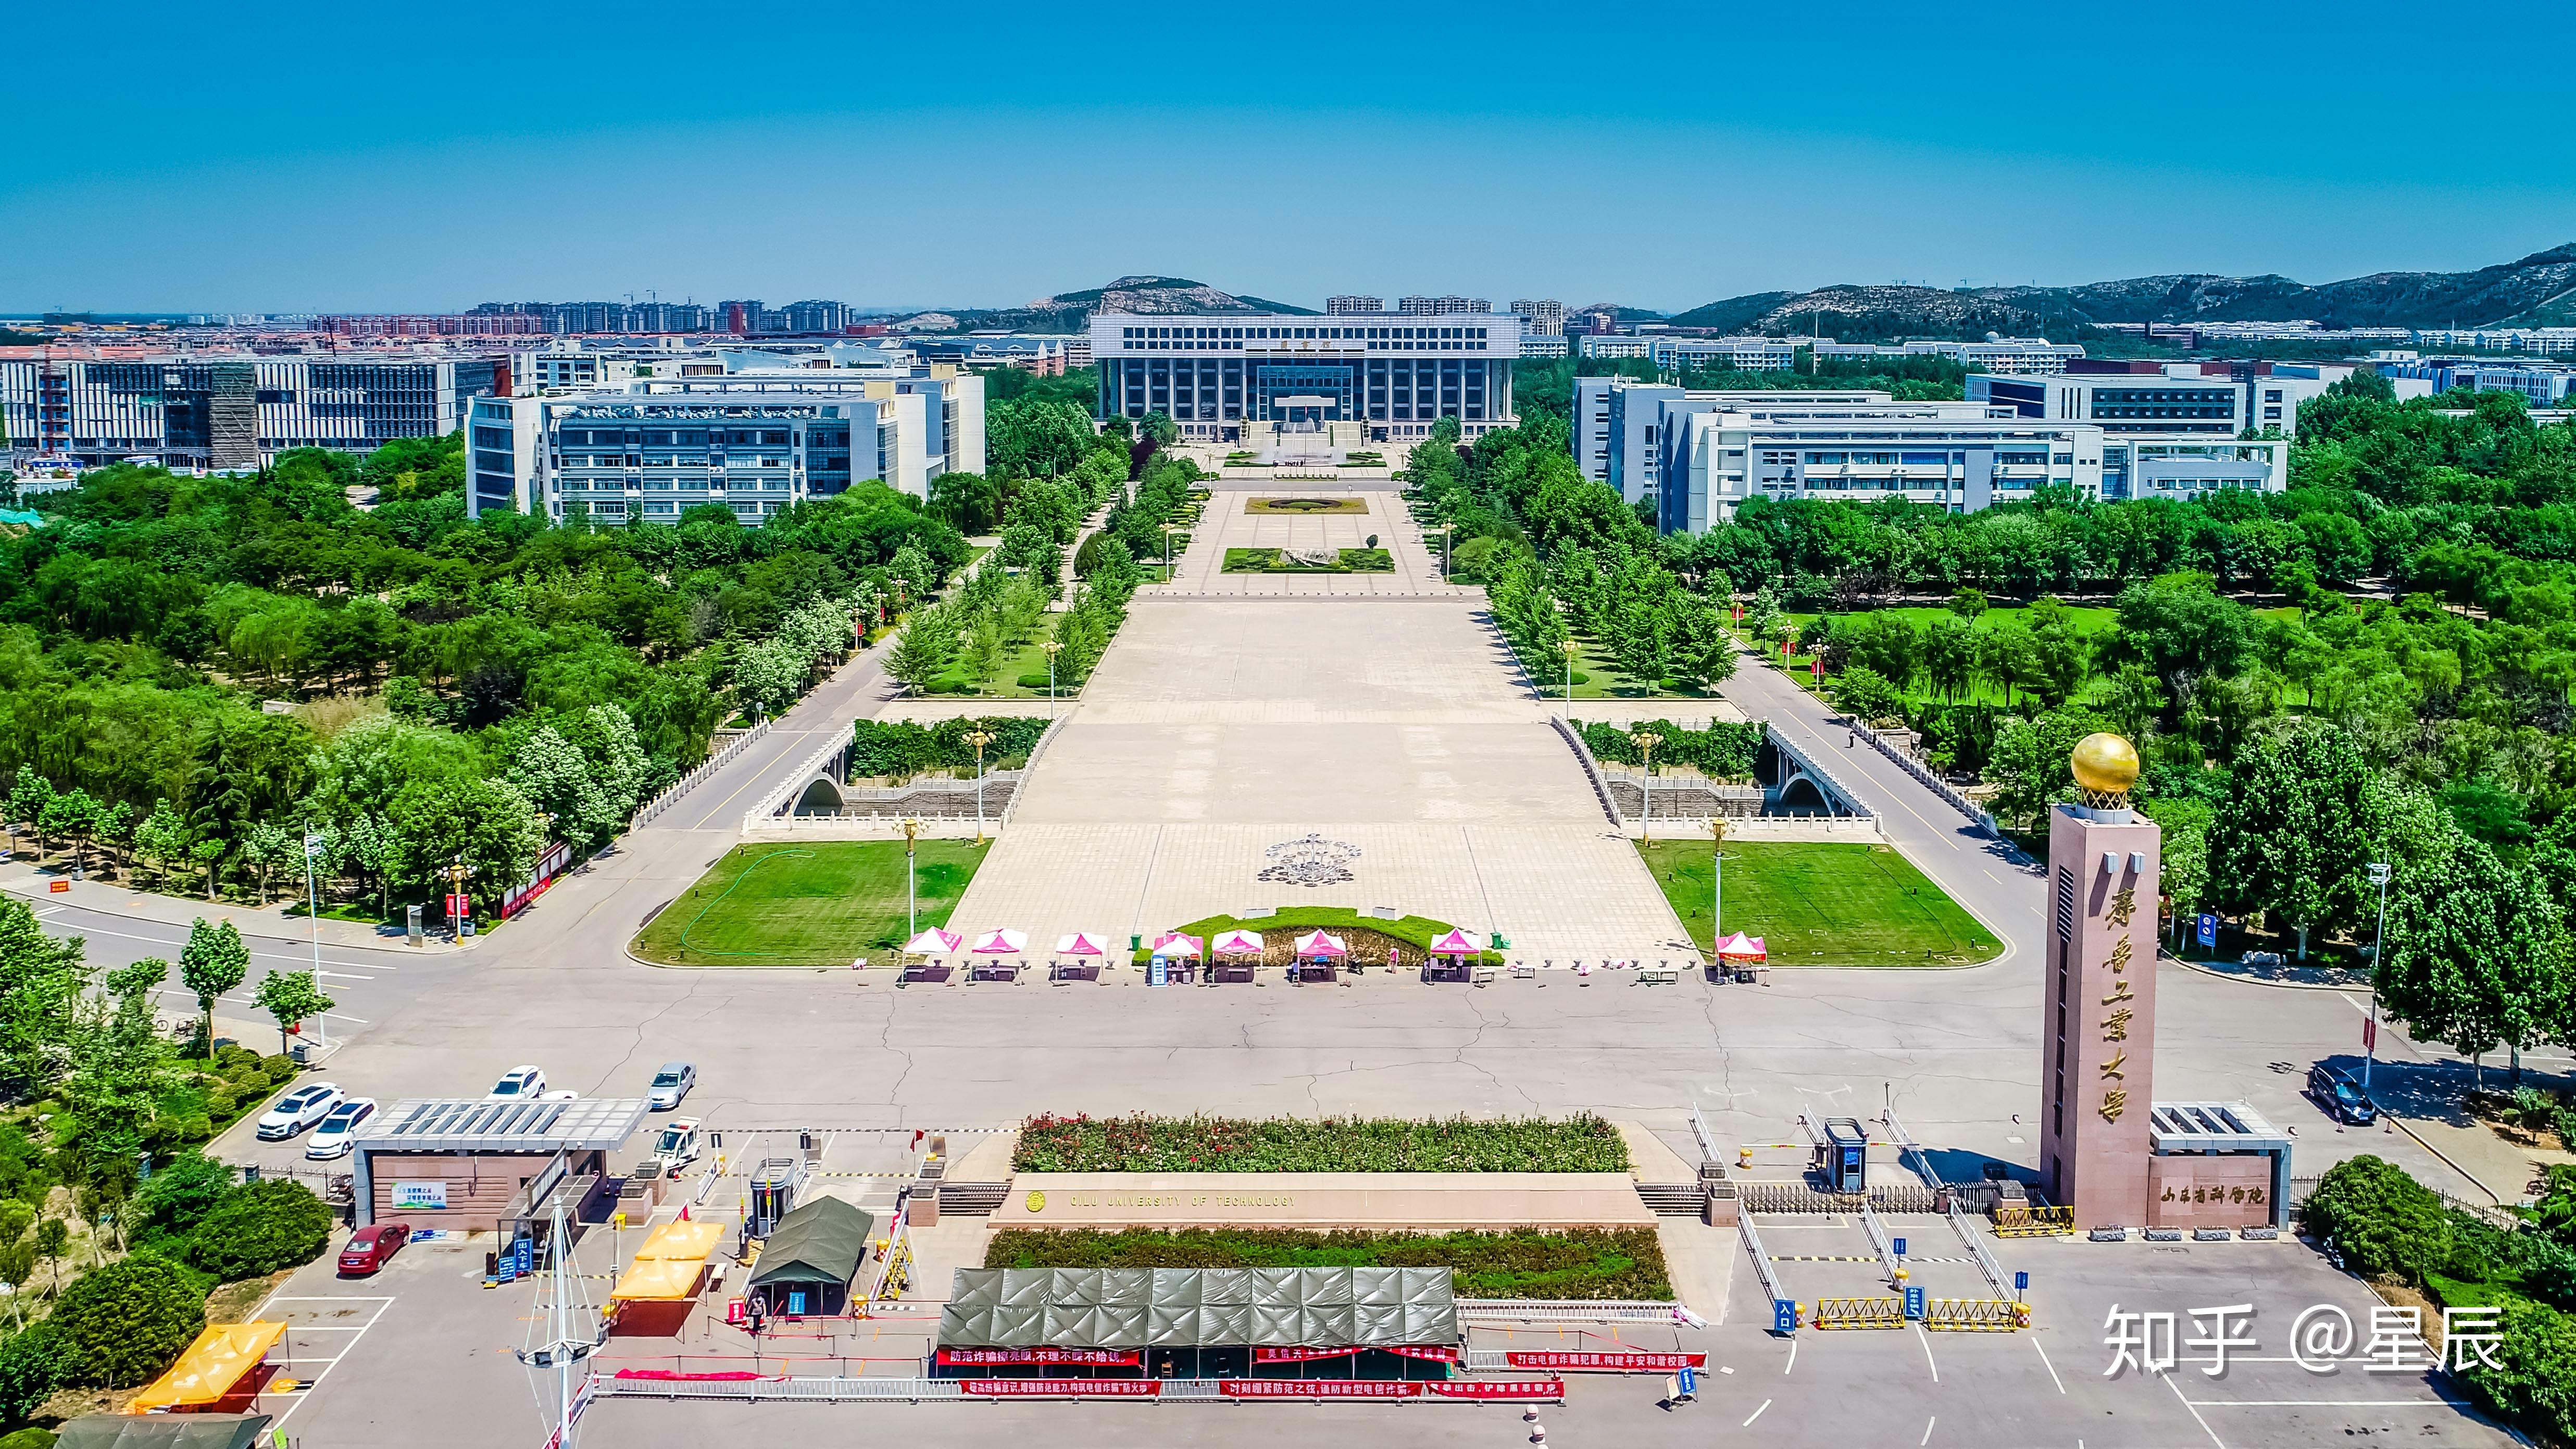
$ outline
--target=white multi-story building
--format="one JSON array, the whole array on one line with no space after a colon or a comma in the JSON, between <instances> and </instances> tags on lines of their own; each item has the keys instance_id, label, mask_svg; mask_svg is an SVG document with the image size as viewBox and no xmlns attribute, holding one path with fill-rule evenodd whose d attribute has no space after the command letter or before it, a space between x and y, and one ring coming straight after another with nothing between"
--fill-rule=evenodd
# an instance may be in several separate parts
<instances>
[{"instance_id":1,"label":"white multi-story building","mask_svg":"<svg viewBox=\"0 0 2576 1449\"><path fill-rule=\"evenodd\" d=\"M468 439L469 515L492 509L611 521L672 521L694 504L725 503L745 522L756 522L800 501L831 496L873 479L915 497L926 497L931 482L948 471L982 472L984 464L983 378L943 366L879 371L806 368L738 371L715 376L640 379L618 386L475 400Z\"/></svg>"},{"instance_id":2,"label":"white multi-story building","mask_svg":"<svg viewBox=\"0 0 2576 1449\"><path fill-rule=\"evenodd\" d=\"M2452 358L2421 358L2381 363L2378 370L2402 388L2410 382L2437 394L2459 391L2507 391L2521 393L2533 407L2560 407L2576 390L2576 369L2563 365L2505 359L2456 357Z\"/></svg>"},{"instance_id":3,"label":"white multi-story building","mask_svg":"<svg viewBox=\"0 0 2576 1449\"><path fill-rule=\"evenodd\" d=\"M2110 433L2228 436L2271 428L2294 435L2298 407L2353 370L2347 365L2268 363L2103 363L2089 364L2088 370L2035 377L1971 374L1965 382L1968 399L2008 405L2023 417L2092 422ZM2155 370L2106 370L2115 367Z\"/></svg>"},{"instance_id":4,"label":"white multi-story building","mask_svg":"<svg viewBox=\"0 0 2576 1449\"><path fill-rule=\"evenodd\" d=\"M440 436L457 430L468 398L495 389L504 364L494 356L359 362L323 356L212 358L174 355L110 360L0 359L0 417L10 458L22 462L40 458L93 466L134 458L182 468L253 469L267 464L283 451L306 447L365 453L396 439Z\"/></svg>"},{"instance_id":5,"label":"white multi-story building","mask_svg":"<svg viewBox=\"0 0 2576 1449\"><path fill-rule=\"evenodd\" d=\"M1519 319L1511 314L1469 313L1421 317L1387 313L1325 317L1232 313L1146 315L1103 313L1094 316L1089 334L1100 376L1099 415L1139 419L1158 412L1174 420L1184 437L1202 441L1241 441L1255 429L1355 425L1373 442L1401 442L1422 438L1440 418L1456 418L1467 437L1514 424L1511 365L1520 354Z\"/></svg>"},{"instance_id":6,"label":"white multi-story building","mask_svg":"<svg viewBox=\"0 0 2576 1449\"><path fill-rule=\"evenodd\" d=\"M1364 315L1380 313L1385 310L1383 300L1378 296L1354 295L1335 295L1327 299L1326 315Z\"/></svg>"},{"instance_id":7,"label":"white multi-story building","mask_svg":"<svg viewBox=\"0 0 2576 1449\"><path fill-rule=\"evenodd\" d=\"M1521 357L1533 359L1560 359L1570 356L1570 338L1561 333L1543 336L1524 335L1521 340Z\"/></svg>"},{"instance_id":8,"label":"white multi-story building","mask_svg":"<svg viewBox=\"0 0 2576 1449\"><path fill-rule=\"evenodd\" d=\"M1560 336L1564 335L1567 309L1564 303L1554 299L1517 299L1511 305L1511 311L1524 318L1524 336Z\"/></svg>"},{"instance_id":9,"label":"white multi-story building","mask_svg":"<svg viewBox=\"0 0 2576 1449\"><path fill-rule=\"evenodd\" d=\"M1395 312L1408 316L1436 316L1465 313L1470 314L1484 314L1492 311L1488 300L1452 295L1434 297L1417 295L1400 298Z\"/></svg>"},{"instance_id":10,"label":"white multi-story building","mask_svg":"<svg viewBox=\"0 0 2576 1449\"><path fill-rule=\"evenodd\" d=\"M2576 353L2576 327L2542 327L2538 328L2513 328L2418 330L2411 334L2419 347L2442 348L2472 348L2540 355L2564 355Z\"/></svg>"},{"instance_id":11,"label":"white multi-story building","mask_svg":"<svg viewBox=\"0 0 2576 1449\"><path fill-rule=\"evenodd\" d=\"M2087 356L2079 344L2053 344L2042 338L2005 338L1990 336L1987 341L1916 340L1894 345L1845 344L1826 339L1812 343L1817 357L1866 359L1935 356L1957 362L1974 371L2002 374L2040 375L2064 372L2069 363Z\"/></svg>"}]
</instances>

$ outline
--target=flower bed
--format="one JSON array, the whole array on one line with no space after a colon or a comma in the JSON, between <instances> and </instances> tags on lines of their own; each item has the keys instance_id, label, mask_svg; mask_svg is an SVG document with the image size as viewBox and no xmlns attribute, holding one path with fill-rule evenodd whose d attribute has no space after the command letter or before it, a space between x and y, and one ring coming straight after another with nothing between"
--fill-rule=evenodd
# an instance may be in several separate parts
<instances>
[{"instance_id":1,"label":"flower bed","mask_svg":"<svg viewBox=\"0 0 2576 1449\"><path fill-rule=\"evenodd\" d=\"M1625 1141L1608 1121L1589 1113L1565 1119L1442 1119L1272 1118L1259 1120L1141 1115L1113 1118L1035 1116L1024 1122L1012 1160L1014 1172L1627 1172L1631 1164Z\"/></svg>"},{"instance_id":2,"label":"flower bed","mask_svg":"<svg viewBox=\"0 0 2576 1449\"><path fill-rule=\"evenodd\" d=\"M1366 500L1358 498L1278 497L1253 497L1246 500L1245 512L1249 514L1364 514L1369 510Z\"/></svg>"},{"instance_id":3,"label":"flower bed","mask_svg":"<svg viewBox=\"0 0 2576 1449\"><path fill-rule=\"evenodd\" d=\"M1001 1230L988 1243L986 1268L1089 1267L1215 1268L1337 1266L1448 1266L1455 1270L1454 1292L1464 1298L1668 1300L1675 1295L1655 1230L1634 1228L1430 1233L1256 1229L1200 1230Z\"/></svg>"},{"instance_id":4,"label":"flower bed","mask_svg":"<svg viewBox=\"0 0 2576 1449\"><path fill-rule=\"evenodd\" d=\"M1229 930L1245 929L1263 937L1265 949L1259 965L1284 968L1294 960L1294 941L1318 928L1342 938L1351 953L1351 964L1370 967L1384 967L1390 950L1402 948L1401 965L1418 967L1427 961L1429 944L1453 930L1449 922L1409 915L1391 920L1363 914L1351 907L1285 907L1263 917L1214 916L1179 926L1181 933L1197 937L1207 944ZM1488 950L1467 959L1474 965L1502 966L1502 954ZM1134 963L1143 966L1150 958L1150 950L1138 950Z\"/></svg>"}]
</instances>

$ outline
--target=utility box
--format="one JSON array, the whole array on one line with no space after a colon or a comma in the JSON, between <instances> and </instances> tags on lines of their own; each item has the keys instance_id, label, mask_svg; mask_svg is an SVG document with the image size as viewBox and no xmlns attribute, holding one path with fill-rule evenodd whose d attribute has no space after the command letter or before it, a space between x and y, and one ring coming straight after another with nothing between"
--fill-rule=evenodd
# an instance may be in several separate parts
<instances>
[{"instance_id":1,"label":"utility box","mask_svg":"<svg viewBox=\"0 0 2576 1449\"><path fill-rule=\"evenodd\" d=\"M1740 1207L1736 1186L1729 1180L1724 1165L1714 1162L1703 1162L1699 1169L1699 1183L1703 1196L1703 1223L1713 1227L1737 1227Z\"/></svg>"},{"instance_id":2,"label":"utility box","mask_svg":"<svg viewBox=\"0 0 2576 1449\"><path fill-rule=\"evenodd\" d=\"M1868 1133L1858 1118L1827 1118L1823 1124L1825 1137L1823 1170L1828 1190L1840 1194L1858 1195L1867 1193L1867 1159Z\"/></svg>"}]
</instances>

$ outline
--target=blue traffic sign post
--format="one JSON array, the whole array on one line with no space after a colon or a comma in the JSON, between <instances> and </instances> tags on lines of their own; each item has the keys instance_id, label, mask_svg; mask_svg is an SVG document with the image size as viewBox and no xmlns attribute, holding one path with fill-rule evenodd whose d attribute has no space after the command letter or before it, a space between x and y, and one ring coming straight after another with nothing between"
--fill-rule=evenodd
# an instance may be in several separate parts
<instances>
[{"instance_id":1,"label":"blue traffic sign post","mask_svg":"<svg viewBox=\"0 0 2576 1449\"><path fill-rule=\"evenodd\" d=\"M1903 1314L1906 1319L1912 1321L1922 1321L1926 1315L1926 1290L1918 1285L1908 1285L1904 1290Z\"/></svg>"},{"instance_id":2,"label":"blue traffic sign post","mask_svg":"<svg viewBox=\"0 0 2576 1449\"><path fill-rule=\"evenodd\" d=\"M1680 1369L1678 1374L1679 1396L1684 1399L1695 1399L1697 1371L1686 1363Z\"/></svg>"},{"instance_id":3,"label":"blue traffic sign post","mask_svg":"<svg viewBox=\"0 0 2576 1449\"><path fill-rule=\"evenodd\" d=\"M1907 1240L1902 1237L1895 1237L1893 1241L1893 1255L1901 1259L1907 1252Z\"/></svg>"},{"instance_id":4,"label":"blue traffic sign post","mask_svg":"<svg viewBox=\"0 0 2576 1449\"><path fill-rule=\"evenodd\" d=\"M2028 1288L2030 1274L2026 1271L2016 1271L2014 1278L2014 1287L2018 1299Z\"/></svg>"},{"instance_id":5,"label":"blue traffic sign post","mask_svg":"<svg viewBox=\"0 0 2576 1449\"><path fill-rule=\"evenodd\" d=\"M1799 1326L1797 1305L1792 1299L1774 1299L1774 1332L1781 1334L1794 1334Z\"/></svg>"},{"instance_id":6,"label":"blue traffic sign post","mask_svg":"<svg viewBox=\"0 0 2576 1449\"><path fill-rule=\"evenodd\" d=\"M2213 913L2203 913L2198 916L2196 924L2196 940L2205 949L2214 948L2217 940L2218 919Z\"/></svg>"}]
</instances>

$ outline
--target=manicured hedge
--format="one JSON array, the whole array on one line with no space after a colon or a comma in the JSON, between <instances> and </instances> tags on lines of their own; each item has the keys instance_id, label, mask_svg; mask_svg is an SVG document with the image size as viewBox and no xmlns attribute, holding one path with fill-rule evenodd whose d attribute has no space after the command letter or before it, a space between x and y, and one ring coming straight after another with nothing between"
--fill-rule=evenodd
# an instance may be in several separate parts
<instances>
[{"instance_id":1,"label":"manicured hedge","mask_svg":"<svg viewBox=\"0 0 2576 1449\"><path fill-rule=\"evenodd\" d=\"M1611 1123L1585 1113L1569 1119L1262 1119L1136 1116L1112 1118L1036 1116L1023 1123L1013 1162L1015 1172L1625 1172L1631 1166L1626 1144Z\"/></svg>"},{"instance_id":2,"label":"manicured hedge","mask_svg":"<svg viewBox=\"0 0 2576 1449\"><path fill-rule=\"evenodd\" d=\"M1644 755L1631 736L1646 733L1661 736L1653 754L1656 768L1693 768L1713 778L1736 780L1751 777L1764 730L1759 722L1712 721L1706 729L1689 730L1662 719L1625 727L1595 720L1580 727L1585 744L1598 762L1638 766ZM1584 675L1577 674L1576 683L1584 682Z\"/></svg>"},{"instance_id":3,"label":"manicured hedge","mask_svg":"<svg viewBox=\"0 0 2576 1449\"><path fill-rule=\"evenodd\" d=\"M1460 1297L1554 1299L1671 1299L1674 1295L1657 1234L1649 1228L1423 1234L1265 1229L1161 1231L1047 1230L1005 1229L994 1234L983 1266L990 1268L1079 1267L1166 1267L1445 1266L1455 1269L1454 1291Z\"/></svg>"},{"instance_id":4,"label":"manicured hedge","mask_svg":"<svg viewBox=\"0 0 2576 1449\"><path fill-rule=\"evenodd\" d=\"M1049 723L1045 717L1004 716L975 719L949 719L928 727L908 721L886 722L859 720L853 725L853 751L850 774L853 779L886 776L902 778L939 768L972 770L976 762L975 751L965 736L979 729L994 737L984 751L986 768L1005 768L1005 760L1024 760ZM1069 688L1074 680L1062 681Z\"/></svg>"}]
</instances>

